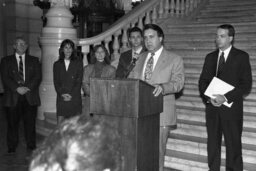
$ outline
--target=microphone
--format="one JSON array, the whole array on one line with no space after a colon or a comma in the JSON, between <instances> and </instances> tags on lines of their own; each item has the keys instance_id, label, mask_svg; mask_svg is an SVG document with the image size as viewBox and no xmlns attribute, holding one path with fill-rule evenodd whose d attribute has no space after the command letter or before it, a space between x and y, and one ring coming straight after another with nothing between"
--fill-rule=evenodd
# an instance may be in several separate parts
<instances>
[{"instance_id":1,"label":"microphone","mask_svg":"<svg viewBox=\"0 0 256 171\"><path fill-rule=\"evenodd\" d=\"M127 68L128 68L126 74L125 73L125 78L127 78L131 71L132 71L136 64L136 62L138 59L138 55L137 55L133 57L131 62Z\"/></svg>"}]
</instances>

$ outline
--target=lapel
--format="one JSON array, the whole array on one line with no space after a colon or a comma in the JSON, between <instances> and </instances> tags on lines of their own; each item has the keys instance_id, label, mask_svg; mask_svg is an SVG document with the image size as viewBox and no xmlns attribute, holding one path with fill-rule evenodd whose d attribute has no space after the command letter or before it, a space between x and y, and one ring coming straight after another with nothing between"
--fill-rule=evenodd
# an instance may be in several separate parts
<instances>
[{"instance_id":1,"label":"lapel","mask_svg":"<svg viewBox=\"0 0 256 171\"><path fill-rule=\"evenodd\" d=\"M18 71L18 65L17 60L15 55L12 55L10 59L11 59L11 64L14 68L17 73Z\"/></svg>"},{"instance_id":2,"label":"lapel","mask_svg":"<svg viewBox=\"0 0 256 171\"><path fill-rule=\"evenodd\" d=\"M166 55L166 51L163 47L163 49L159 57L155 67L152 74L151 80L158 76L158 75L162 69L163 68L162 66L166 64L166 59L168 56Z\"/></svg>"},{"instance_id":3,"label":"lapel","mask_svg":"<svg viewBox=\"0 0 256 171\"><path fill-rule=\"evenodd\" d=\"M29 77L28 77L30 73L29 72L29 67L30 65L31 67L29 58L26 54L25 56L25 60L24 58L25 64L24 63L25 71L25 83Z\"/></svg>"},{"instance_id":4,"label":"lapel","mask_svg":"<svg viewBox=\"0 0 256 171\"><path fill-rule=\"evenodd\" d=\"M144 80L143 72L144 66L148 53L149 52L145 53L142 53L142 54L139 58L137 62L136 67L138 68L138 72L137 75L138 73L138 78L141 78L139 79Z\"/></svg>"}]
</instances>

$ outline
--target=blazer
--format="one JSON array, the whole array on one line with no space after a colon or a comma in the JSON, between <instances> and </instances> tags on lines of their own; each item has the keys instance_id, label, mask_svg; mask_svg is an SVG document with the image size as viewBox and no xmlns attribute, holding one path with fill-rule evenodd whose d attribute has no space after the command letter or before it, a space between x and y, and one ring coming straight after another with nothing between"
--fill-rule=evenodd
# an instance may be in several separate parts
<instances>
[{"instance_id":1,"label":"blazer","mask_svg":"<svg viewBox=\"0 0 256 171\"><path fill-rule=\"evenodd\" d=\"M177 117L175 111L175 93L180 92L182 89L184 85L184 78L185 80L184 72L184 68L183 61L181 57L163 48L163 50L160 55L158 60L153 71L151 79L149 81L150 84L153 85L157 84L161 84L164 90L163 92L164 98L164 102L163 111L160 115L160 126L176 125L177 119ZM130 72L129 78L134 78L144 80L143 71L143 67L148 54L148 52L144 52L140 57L138 60L136 65L131 73Z\"/></svg>"},{"instance_id":2,"label":"blazer","mask_svg":"<svg viewBox=\"0 0 256 171\"><path fill-rule=\"evenodd\" d=\"M19 94L18 94L16 90L20 85L19 86L20 81L20 77L18 71L18 66L15 54L10 56L7 56L2 59L1 64L1 73L2 81L4 88L4 95L3 100L4 106L8 107L12 107L16 106L18 99ZM25 82L23 86L27 87L31 90L25 94L25 96L29 104L35 106L33 105L40 106L39 87L42 78L41 73L41 66L37 57L34 57L29 55L25 55Z\"/></svg>"},{"instance_id":3,"label":"blazer","mask_svg":"<svg viewBox=\"0 0 256 171\"><path fill-rule=\"evenodd\" d=\"M64 60L59 60L54 63L53 68L53 72L54 86L57 93L57 103L56 101L57 109L57 115L60 116L64 116L68 117L76 115L81 113L82 109L81 89L82 81L83 68L83 64L81 60L71 60L67 71L66 70ZM62 96L60 95L67 93L71 95L72 97L71 101L64 101Z\"/></svg>"},{"instance_id":4,"label":"blazer","mask_svg":"<svg viewBox=\"0 0 256 171\"><path fill-rule=\"evenodd\" d=\"M229 108L223 105L220 107L215 107L208 102L208 97L205 96L204 93L212 79L216 74L217 63L219 50L215 50L214 52L210 53L206 56L202 72L201 73L199 81L199 91L205 103L206 101L206 116L209 117L214 114L219 113L221 118L228 120L243 119L243 97L250 92L251 87L252 83L252 76L250 63L249 59L249 55L245 52L234 47L232 47L225 63L222 71L219 77L222 80L236 87L231 91L225 94L226 99L230 102L233 102L233 105Z\"/></svg>"},{"instance_id":5,"label":"blazer","mask_svg":"<svg viewBox=\"0 0 256 171\"><path fill-rule=\"evenodd\" d=\"M133 54L132 53L132 49L129 50L122 53L121 54L117 68L116 73L116 77L119 78L125 78L125 76L126 76L129 69L129 65L131 64ZM146 51L145 47L144 49L143 47L140 53L140 54Z\"/></svg>"}]
</instances>

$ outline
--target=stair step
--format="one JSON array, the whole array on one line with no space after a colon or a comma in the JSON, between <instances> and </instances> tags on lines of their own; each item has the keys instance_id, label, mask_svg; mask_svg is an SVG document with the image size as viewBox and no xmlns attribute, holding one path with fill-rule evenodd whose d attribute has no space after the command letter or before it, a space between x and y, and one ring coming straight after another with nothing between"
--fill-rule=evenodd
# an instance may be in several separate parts
<instances>
[{"instance_id":1,"label":"stair step","mask_svg":"<svg viewBox=\"0 0 256 171\"><path fill-rule=\"evenodd\" d=\"M208 23L219 22L228 23L239 22L250 21L255 20L255 16L248 16L246 17L243 16L239 17L224 17L226 18L218 17L214 17L210 18L212 17L206 18L197 18L196 20L202 23Z\"/></svg>"},{"instance_id":2,"label":"stair step","mask_svg":"<svg viewBox=\"0 0 256 171\"><path fill-rule=\"evenodd\" d=\"M209 7L222 8L223 8L227 6L229 7L228 9L232 8L233 7L242 7L240 6L247 7L256 6L256 2L251 0L250 2L250 0L242 1L232 0L234 1L224 0L226 1L221 1L221 3L214 1L210 1L208 5L207 4L208 9Z\"/></svg>"},{"instance_id":3,"label":"stair step","mask_svg":"<svg viewBox=\"0 0 256 171\"><path fill-rule=\"evenodd\" d=\"M177 151L173 150L167 150L166 153L169 156L169 155L173 157L167 157L166 158L166 166L186 171L208 171L207 159L208 158L204 156L187 153ZM244 163L244 171L253 171L256 167L256 165L254 164L250 164ZM225 162L223 159L221 162L221 171L225 171L225 166L224 168Z\"/></svg>"},{"instance_id":4,"label":"stair step","mask_svg":"<svg viewBox=\"0 0 256 171\"><path fill-rule=\"evenodd\" d=\"M224 17L229 16L239 16L243 15L241 16L250 15L254 15L256 10L241 9L239 10L227 10L229 11L225 10L216 12L217 11L210 11L204 10L200 11L200 15L197 17L201 17L200 18L202 17L215 16L220 16Z\"/></svg>"},{"instance_id":5,"label":"stair step","mask_svg":"<svg viewBox=\"0 0 256 171\"><path fill-rule=\"evenodd\" d=\"M191 125L205 126L205 111L197 108L196 107L192 110L189 108L177 108L176 110L178 119L178 123L190 124ZM244 113L244 115L243 130L247 132L256 132L256 116L251 116Z\"/></svg>"},{"instance_id":6,"label":"stair step","mask_svg":"<svg viewBox=\"0 0 256 171\"><path fill-rule=\"evenodd\" d=\"M207 137L206 127L204 126L195 125L191 125L180 123L177 124L178 128L175 130L171 131L171 134L175 134L189 136L193 135L196 137L202 138L206 139ZM242 137L242 141L244 149L251 150L256 150L256 145L255 147L256 141L256 132L247 132L243 131Z\"/></svg>"},{"instance_id":7,"label":"stair step","mask_svg":"<svg viewBox=\"0 0 256 171\"><path fill-rule=\"evenodd\" d=\"M168 150L177 151L193 154L200 155L207 157L207 144L203 142L201 143L190 141L175 139L168 138L167 147ZM244 163L253 164L255 164L256 158L256 154L254 151L250 150L242 149L243 159ZM225 146L222 146L221 149L221 158L225 160L226 158L226 154L225 156L226 150Z\"/></svg>"}]
</instances>

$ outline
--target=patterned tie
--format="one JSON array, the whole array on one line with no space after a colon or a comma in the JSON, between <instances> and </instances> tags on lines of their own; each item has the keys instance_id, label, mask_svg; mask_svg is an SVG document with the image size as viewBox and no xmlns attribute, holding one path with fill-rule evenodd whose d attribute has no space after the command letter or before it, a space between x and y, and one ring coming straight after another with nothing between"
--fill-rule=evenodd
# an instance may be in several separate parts
<instances>
[{"instance_id":1,"label":"patterned tie","mask_svg":"<svg viewBox=\"0 0 256 171\"><path fill-rule=\"evenodd\" d=\"M225 61L224 56L224 52L222 52L219 59L218 68L217 76L218 78L221 73L224 67Z\"/></svg>"},{"instance_id":2,"label":"patterned tie","mask_svg":"<svg viewBox=\"0 0 256 171\"><path fill-rule=\"evenodd\" d=\"M147 62L144 74L144 80L148 82L151 78L152 76L153 70L154 58L153 58L155 54L153 53L151 53L151 55L148 61Z\"/></svg>"},{"instance_id":3,"label":"patterned tie","mask_svg":"<svg viewBox=\"0 0 256 171\"><path fill-rule=\"evenodd\" d=\"M19 71L18 72L20 77L22 81L23 84L24 82L24 78L23 69L23 65L22 56L19 56L20 61L19 62Z\"/></svg>"}]
</instances>

